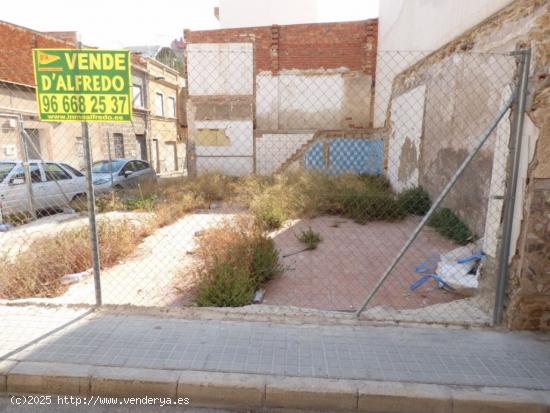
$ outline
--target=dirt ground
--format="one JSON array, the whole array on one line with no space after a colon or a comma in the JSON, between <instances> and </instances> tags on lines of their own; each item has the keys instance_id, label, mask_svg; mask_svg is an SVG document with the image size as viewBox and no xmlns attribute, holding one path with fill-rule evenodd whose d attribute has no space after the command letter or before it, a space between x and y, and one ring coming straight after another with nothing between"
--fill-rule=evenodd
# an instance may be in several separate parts
<instances>
[{"instance_id":1,"label":"dirt ground","mask_svg":"<svg viewBox=\"0 0 550 413\"><path fill-rule=\"evenodd\" d=\"M268 283L262 304L266 306L287 306L325 310L353 310L357 308L412 232L420 218L411 217L399 222L372 222L362 226L341 217L325 216L307 220L296 220L272 234L279 252L284 273ZM172 224L158 230L144 240L130 257L110 268L102 270L102 297L105 304L127 304L141 306L180 307L194 303L195 270L198 263L192 252L195 247L195 236L200 231L220 225L226 219L233 219L244 211L234 206L223 205L219 208L189 214ZM382 306L396 310L415 309L448 302L461 298L438 288L430 281L416 291L410 291L409 285L421 276L415 272L415 266L436 252L447 252L456 246L428 227L421 234L377 294L370 307ZM85 218L59 217L6 233L0 237L0 247L19 251L33 238L45 233L85 224ZM39 302L70 304L93 304L95 300L93 277L89 275L72 286L62 296L50 299L32 299ZM322 241L316 250L303 252L304 245L297 239L297 235L310 227L321 235ZM108 219L128 217L122 213L109 213Z\"/></svg>"},{"instance_id":2,"label":"dirt ground","mask_svg":"<svg viewBox=\"0 0 550 413\"><path fill-rule=\"evenodd\" d=\"M308 220L297 221L275 234L274 239L280 252L282 265L286 268L284 274L268 284L263 303L270 305L286 305L327 310L356 310L408 238L420 220L416 217L409 217L403 221L393 222L371 222L363 226L339 217L327 216ZM455 300L460 297L436 287L435 282L431 281L415 291L409 291L410 284L422 276L415 272L415 267L435 253L451 251L456 246L430 228L426 228L420 235L376 295L371 306L383 305L397 309L412 309ZM297 238L300 233L310 227L320 234L322 239L316 250L299 252L305 247Z\"/></svg>"},{"instance_id":3,"label":"dirt ground","mask_svg":"<svg viewBox=\"0 0 550 413\"><path fill-rule=\"evenodd\" d=\"M189 214L170 225L159 229L145 239L129 258L110 268L103 270L101 274L102 298L104 304L148 306L172 306L191 305L194 298L192 294L195 283L195 269L197 265L197 258L191 253L195 247L195 235L200 231L220 225L225 220L234 218L238 211L229 207ZM62 296L53 300L60 303L93 303L95 299L93 278L89 276L82 282L75 284Z\"/></svg>"}]
</instances>

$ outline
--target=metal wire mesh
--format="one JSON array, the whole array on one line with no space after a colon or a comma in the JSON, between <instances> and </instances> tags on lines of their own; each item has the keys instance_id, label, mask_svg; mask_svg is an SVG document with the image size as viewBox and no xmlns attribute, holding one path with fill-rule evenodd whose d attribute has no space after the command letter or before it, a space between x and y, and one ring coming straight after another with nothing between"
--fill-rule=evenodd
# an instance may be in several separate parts
<instances>
[{"instance_id":1,"label":"metal wire mesh","mask_svg":"<svg viewBox=\"0 0 550 413\"><path fill-rule=\"evenodd\" d=\"M279 308L356 311L508 97L515 85L516 59L504 54L455 53L446 57L409 52L379 52L375 74L364 70L311 68L306 70L257 71L251 43L224 45L187 45L186 73L180 74L154 61L133 68L134 118L132 123L89 123L98 227L102 303L107 304L159 307L251 305L249 311ZM3 303L95 304L87 214L82 124L38 122L34 85L17 83L18 75L3 68L0 86L0 229L0 298ZM510 118L507 114L370 303L363 316L372 319L422 321L469 324L489 322L495 297L496 271L509 150Z\"/></svg>"}]
</instances>

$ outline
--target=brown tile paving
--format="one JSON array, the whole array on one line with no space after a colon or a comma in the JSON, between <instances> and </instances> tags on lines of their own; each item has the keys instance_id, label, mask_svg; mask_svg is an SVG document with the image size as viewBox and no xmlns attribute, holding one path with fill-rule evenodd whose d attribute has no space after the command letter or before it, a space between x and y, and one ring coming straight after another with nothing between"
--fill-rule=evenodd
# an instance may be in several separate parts
<instances>
[{"instance_id":1,"label":"brown tile paving","mask_svg":"<svg viewBox=\"0 0 550 413\"><path fill-rule=\"evenodd\" d=\"M283 305L330 310L352 310L357 308L413 231L419 220L416 216L397 222L373 222L363 225L337 217L325 216L307 220L303 220L277 234L274 238L281 257L304 249L303 245L297 238L298 234L309 227L320 234L323 239L316 250L301 252L280 259L285 269L284 274L268 284L263 304ZM409 291L410 284L422 276L415 272L415 267L435 252L447 252L456 246L438 234L432 228L425 228L381 288L371 305L383 305L398 309L411 309L454 300L461 297L437 288L434 281L430 281L415 291Z\"/></svg>"}]
</instances>

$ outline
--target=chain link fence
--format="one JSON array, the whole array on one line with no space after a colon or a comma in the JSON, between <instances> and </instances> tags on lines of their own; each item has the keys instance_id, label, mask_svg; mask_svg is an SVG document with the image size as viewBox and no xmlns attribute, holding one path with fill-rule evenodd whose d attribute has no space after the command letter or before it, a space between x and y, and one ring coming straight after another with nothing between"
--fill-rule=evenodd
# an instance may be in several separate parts
<instances>
[{"instance_id":1,"label":"chain link fence","mask_svg":"<svg viewBox=\"0 0 550 413\"><path fill-rule=\"evenodd\" d=\"M517 86L517 58L507 54L457 53L445 56L411 52L378 52L376 71L316 68L258 72L251 43L224 45L188 45L184 75L153 61L132 67L134 118L132 123L89 123L102 304L147 307L246 306L249 311L283 311L297 314L310 310L356 312L369 319L468 324L490 324L495 303L506 179L509 173L511 124L509 105ZM80 123L38 122L34 86L16 82L4 70L0 88L0 297L2 304L96 305L86 187L84 134ZM401 258L372 295L373 289L492 122L497 125Z\"/></svg>"}]
</instances>

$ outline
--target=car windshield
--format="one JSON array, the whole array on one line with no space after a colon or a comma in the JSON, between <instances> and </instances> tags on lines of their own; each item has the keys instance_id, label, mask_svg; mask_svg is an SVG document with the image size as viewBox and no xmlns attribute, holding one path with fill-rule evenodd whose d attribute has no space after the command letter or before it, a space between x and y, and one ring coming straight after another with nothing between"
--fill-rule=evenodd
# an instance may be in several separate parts
<instances>
[{"instance_id":1,"label":"car windshield","mask_svg":"<svg viewBox=\"0 0 550 413\"><path fill-rule=\"evenodd\" d=\"M92 173L109 173L118 171L125 163L127 161L121 160L115 160L111 161L99 161L94 163L92 167ZM112 166L110 165L112 162Z\"/></svg>"},{"instance_id":2,"label":"car windshield","mask_svg":"<svg viewBox=\"0 0 550 413\"><path fill-rule=\"evenodd\" d=\"M4 181L4 180L14 167L16 163L8 162L0 162L0 183Z\"/></svg>"}]
</instances>

